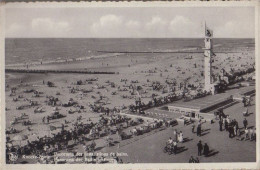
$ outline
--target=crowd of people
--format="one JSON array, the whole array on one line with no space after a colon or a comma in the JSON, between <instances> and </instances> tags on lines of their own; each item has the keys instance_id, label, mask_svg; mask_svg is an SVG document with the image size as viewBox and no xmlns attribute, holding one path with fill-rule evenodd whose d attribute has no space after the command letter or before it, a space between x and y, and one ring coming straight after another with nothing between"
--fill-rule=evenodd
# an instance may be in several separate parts
<instances>
[{"instance_id":1,"label":"crowd of people","mask_svg":"<svg viewBox=\"0 0 260 170\"><path fill-rule=\"evenodd\" d=\"M99 91L99 98L92 95L91 97L96 99L96 101L88 105L91 111L95 113L102 113L100 119L96 124L92 121L83 123L79 117L76 122L73 129L67 130L66 128L67 120L64 120L65 124L61 123L61 132L56 133L51 137L47 137L47 136L39 138L34 141L27 141L27 144L23 146L13 146L10 139L8 139L7 153L17 152L19 156L23 154L51 154L55 151L59 151L68 148L70 140L71 141L76 144L88 141L92 141L91 145L85 149L87 150L91 150L95 149L95 140L111 134L117 134L123 136L123 130L131 126L135 126L143 122L140 121L135 121L117 114L122 110L128 108L132 112L144 113L144 111L152 107L156 107L182 99L185 101L205 96L211 93L204 91L198 86L192 84L181 82L172 82L167 80L165 83L147 80L147 86L142 86L138 80L121 79L121 82L124 82L124 86L121 87L117 84L113 82L105 82L109 84L96 84L96 89L103 89L107 87L115 88L118 92L116 94L121 91L127 91L133 96L141 100L136 100L135 105L123 106L109 108L104 106L105 104L103 95ZM242 134L241 130L244 129L245 136L243 140L256 140L256 129L248 127L248 123L245 117L243 124L243 128L239 127L238 122L226 115L220 110L217 114L219 117L219 130L221 131L225 130L229 133L229 137L232 138L236 136L240 137ZM61 103L58 96L46 96L46 106L50 106L54 107L58 106L67 107L74 107L79 108L78 113L86 111L77 103L78 101L70 100L66 103ZM172 151L175 154L177 154L178 144L183 143L184 139L182 131L174 130L173 137L167 141L166 150ZM167 127L167 121L159 121L150 126L134 127L131 131L133 136L137 134L142 134L148 131L165 125ZM98 79L90 79L85 81L80 80L75 83L76 87L69 88L71 94L80 92L84 93L93 92L94 86L90 91L78 88L80 85L91 84L98 81ZM193 123L192 126L192 133L195 133L199 137L203 136L202 124L203 123L200 119L197 124ZM203 146L200 140L198 144L198 156L204 155L208 157L209 151L209 147L206 142ZM21 110L27 107L32 107L42 105L36 102L38 101L28 100L30 104L17 107L17 110ZM143 96L150 87L152 92L148 102L148 103L141 102L142 94ZM43 93L33 90L27 90L23 93L33 93L33 98L40 97ZM44 125L49 125L52 115L44 116L41 120ZM31 120L25 120L21 123L29 128L27 129L30 131ZM15 133L19 132L13 126L6 132ZM47 84L49 88L56 87L54 83L48 81ZM11 96L15 96L17 88L11 88ZM13 98L13 103L18 101L24 97L19 95L18 98ZM249 106L251 101L246 99L243 102L245 106ZM35 114L42 111L41 106L35 109ZM189 162L199 162L198 159L191 158ZM16 124L19 120L15 117L12 125ZM68 113L73 115L74 111L71 108ZM51 129L56 129L58 127L50 126ZM242 73L235 76L241 76L247 72ZM162 96L158 95L162 91ZM57 114L53 116L58 116L61 114ZM56 93L56 95L60 95L60 93ZM58 113L58 111L54 111L54 113ZM45 83L43 80L43 86Z\"/></svg>"},{"instance_id":2,"label":"crowd of people","mask_svg":"<svg viewBox=\"0 0 260 170\"><path fill-rule=\"evenodd\" d=\"M105 137L104 139L107 143L112 142L106 139L111 139L110 136L116 134L119 138L119 140L124 140L127 133L124 129L133 127L131 131L135 130L135 128L137 132L144 130L138 135L142 135L145 131L143 124L145 120L139 119L134 119L118 114L111 113L109 116L106 114L101 114L98 122L94 123L90 119L86 121L89 123L83 123L81 115L78 117L76 122L73 125L74 128L67 130L63 122L61 125L61 131L57 133L52 133L52 137L49 136L39 137L35 140L31 141L27 139L27 143L23 146L19 145L13 145L11 139L7 135L7 141L6 150L7 158L12 153L16 152L20 158L23 155L46 155L53 156L53 153L63 150L67 150L70 146L69 143L73 142L73 145L82 144L84 147L86 152L94 152L96 144L95 140ZM146 122L148 123L146 127L148 132L152 130L167 125L162 121L153 120L155 122ZM50 126L51 131L55 130L59 127ZM88 141L93 141L88 145ZM182 140L180 136L179 138L180 142ZM128 135L136 135L131 133ZM44 124L45 123L45 119L43 119ZM106 145L110 147L110 144ZM66 125L66 119L65 122Z\"/></svg>"},{"instance_id":3,"label":"crowd of people","mask_svg":"<svg viewBox=\"0 0 260 170\"><path fill-rule=\"evenodd\" d=\"M218 120L219 126L219 131L223 131L224 130L228 132L229 136L229 138L238 137L240 141L241 140L248 140L248 139L252 141L252 140L256 140L256 128L250 127L252 128L248 128L248 122L246 118L244 118L243 123L242 121L243 127L239 126L239 123L235 120L237 119L231 119L228 114L227 116L223 111L224 110L219 110L217 114L218 116L219 114L219 122ZM245 134L244 137L242 137L243 133ZM245 131L242 131L243 130Z\"/></svg>"}]
</instances>

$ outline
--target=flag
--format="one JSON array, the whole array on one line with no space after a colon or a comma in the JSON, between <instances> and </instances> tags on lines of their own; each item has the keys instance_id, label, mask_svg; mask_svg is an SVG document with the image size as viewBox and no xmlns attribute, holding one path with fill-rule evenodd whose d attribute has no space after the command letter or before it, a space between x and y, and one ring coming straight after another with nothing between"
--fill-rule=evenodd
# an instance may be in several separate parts
<instances>
[{"instance_id":1,"label":"flag","mask_svg":"<svg viewBox=\"0 0 260 170\"><path fill-rule=\"evenodd\" d=\"M213 30L209 29L206 25L205 28L205 36L209 37L213 37Z\"/></svg>"}]
</instances>

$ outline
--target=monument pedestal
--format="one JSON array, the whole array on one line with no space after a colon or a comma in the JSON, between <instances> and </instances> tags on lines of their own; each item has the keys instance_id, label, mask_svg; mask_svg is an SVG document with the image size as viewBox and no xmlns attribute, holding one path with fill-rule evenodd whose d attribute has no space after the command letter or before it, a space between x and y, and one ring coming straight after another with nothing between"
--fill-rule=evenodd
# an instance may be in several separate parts
<instances>
[{"instance_id":1,"label":"monument pedestal","mask_svg":"<svg viewBox=\"0 0 260 170\"><path fill-rule=\"evenodd\" d=\"M205 90L212 93L212 95L216 94L217 93L216 89L217 90L216 86L218 85L216 84L209 84L205 86Z\"/></svg>"}]
</instances>

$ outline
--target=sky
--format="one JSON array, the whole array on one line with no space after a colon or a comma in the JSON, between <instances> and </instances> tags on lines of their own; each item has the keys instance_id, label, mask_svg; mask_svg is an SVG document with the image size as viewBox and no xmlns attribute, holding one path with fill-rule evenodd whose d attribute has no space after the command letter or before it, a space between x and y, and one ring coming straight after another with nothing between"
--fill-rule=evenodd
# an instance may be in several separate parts
<instances>
[{"instance_id":1,"label":"sky","mask_svg":"<svg viewBox=\"0 0 260 170\"><path fill-rule=\"evenodd\" d=\"M255 38L255 12L253 7L148 7L144 8L124 7L99 8L95 7L89 8L5 8L5 33L7 38L199 38L204 37L204 25L205 21L209 28L213 30L213 34L215 38Z\"/></svg>"}]
</instances>

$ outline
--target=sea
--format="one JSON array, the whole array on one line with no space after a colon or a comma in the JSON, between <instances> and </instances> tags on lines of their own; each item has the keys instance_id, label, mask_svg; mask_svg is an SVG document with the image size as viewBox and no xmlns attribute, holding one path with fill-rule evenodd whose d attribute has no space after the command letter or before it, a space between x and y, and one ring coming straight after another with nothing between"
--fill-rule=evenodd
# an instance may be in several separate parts
<instances>
[{"instance_id":1,"label":"sea","mask_svg":"<svg viewBox=\"0 0 260 170\"><path fill-rule=\"evenodd\" d=\"M8 65L30 62L49 61L72 59L76 58L85 57L94 57L100 55L100 51L129 52L170 52L178 50L186 50L191 52L196 51L202 51L204 44L204 40L199 38L195 39L185 38L108 38L104 39L100 38L5 38L5 64ZM243 51L244 48L255 50L255 39L220 39L216 38L212 40L214 45L213 44L214 51L219 52L236 52Z\"/></svg>"}]
</instances>

